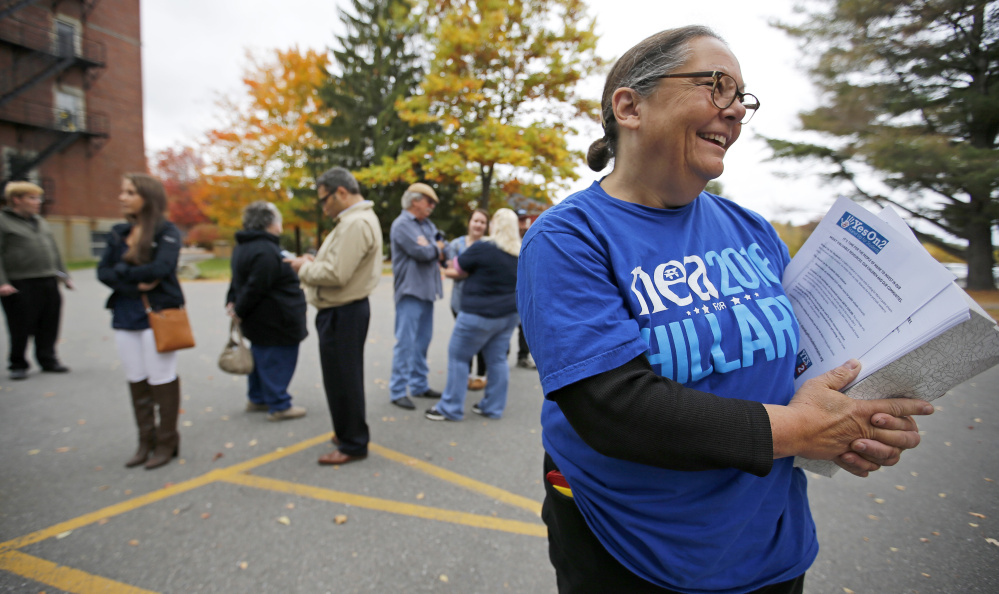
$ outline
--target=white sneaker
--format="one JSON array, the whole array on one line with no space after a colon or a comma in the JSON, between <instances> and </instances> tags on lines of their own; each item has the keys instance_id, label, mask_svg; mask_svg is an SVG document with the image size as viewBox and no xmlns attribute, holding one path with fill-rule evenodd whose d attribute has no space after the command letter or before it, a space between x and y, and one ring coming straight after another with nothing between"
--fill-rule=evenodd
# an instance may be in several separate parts
<instances>
[{"instance_id":1,"label":"white sneaker","mask_svg":"<svg viewBox=\"0 0 999 594\"><path fill-rule=\"evenodd\" d=\"M522 368L531 369L535 369L537 368L532 356L529 354L524 358L518 359L517 366Z\"/></svg>"},{"instance_id":2,"label":"white sneaker","mask_svg":"<svg viewBox=\"0 0 999 594\"><path fill-rule=\"evenodd\" d=\"M294 406L294 405L285 410L268 414L268 421L279 421L300 418L306 416L307 411L304 407Z\"/></svg>"}]
</instances>

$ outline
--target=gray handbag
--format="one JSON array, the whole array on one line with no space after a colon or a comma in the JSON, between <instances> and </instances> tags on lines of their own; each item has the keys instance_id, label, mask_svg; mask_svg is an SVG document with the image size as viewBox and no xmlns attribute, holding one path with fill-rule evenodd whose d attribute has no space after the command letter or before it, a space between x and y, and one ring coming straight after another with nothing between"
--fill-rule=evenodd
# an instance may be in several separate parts
<instances>
[{"instance_id":1,"label":"gray handbag","mask_svg":"<svg viewBox=\"0 0 999 594\"><path fill-rule=\"evenodd\" d=\"M231 374L246 375L252 373L254 366L252 353L245 342L240 325L236 320L232 320L230 328L228 341L218 359L218 365L221 370Z\"/></svg>"}]
</instances>

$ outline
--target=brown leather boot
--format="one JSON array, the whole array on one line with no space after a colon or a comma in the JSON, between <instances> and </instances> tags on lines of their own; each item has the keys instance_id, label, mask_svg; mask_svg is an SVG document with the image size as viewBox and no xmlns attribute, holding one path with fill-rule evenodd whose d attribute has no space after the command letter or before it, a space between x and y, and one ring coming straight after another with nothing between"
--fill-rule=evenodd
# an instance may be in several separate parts
<instances>
[{"instance_id":1,"label":"brown leather boot","mask_svg":"<svg viewBox=\"0 0 999 594\"><path fill-rule=\"evenodd\" d=\"M133 408L139 436L139 445L135 453L124 465L130 468L145 463L155 446L156 438L155 413L155 407L149 384L145 379L141 381L129 383Z\"/></svg>"},{"instance_id":2,"label":"brown leather boot","mask_svg":"<svg viewBox=\"0 0 999 594\"><path fill-rule=\"evenodd\" d=\"M152 456L145 464L145 469L153 469L164 465L179 454L179 434L177 430L177 422L180 404L180 397L179 378L166 384L150 386L153 398L159 409L159 425L156 431L156 445Z\"/></svg>"}]
</instances>

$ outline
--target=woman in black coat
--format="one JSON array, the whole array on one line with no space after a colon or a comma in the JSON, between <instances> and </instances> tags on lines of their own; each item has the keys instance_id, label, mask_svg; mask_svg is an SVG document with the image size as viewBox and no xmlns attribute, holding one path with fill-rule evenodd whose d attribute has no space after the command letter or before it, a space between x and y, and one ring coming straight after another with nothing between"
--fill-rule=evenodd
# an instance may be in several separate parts
<instances>
[{"instance_id":1,"label":"woman in black coat","mask_svg":"<svg viewBox=\"0 0 999 594\"><path fill-rule=\"evenodd\" d=\"M231 259L232 278L227 297L227 310L241 325L245 337L250 340L255 367L248 377L248 412L269 411L269 420L276 421L303 417L307 413L303 407L293 406L287 389L297 364L300 343L306 336L306 301L297 275L283 257L279 242L282 226L282 215L272 203L259 201L247 206L243 214L244 229L236 233L237 244Z\"/></svg>"},{"instance_id":2,"label":"woman in black coat","mask_svg":"<svg viewBox=\"0 0 999 594\"><path fill-rule=\"evenodd\" d=\"M177 428L180 398L179 380L176 373L177 352L158 353L141 296L145 294L152 309L176 308L184 305L184 297L175 272L181 247L181 238L178 229L164 218L167 204L164 189L160 181L146 174L132 173L124 176L119 200L126 222L113 227L97 269L98 279L113 290L105 306L112 311L112 323L121 361L129 384L134 412L139 434L139 449L126 463L126 468L144 464L147 470L166 464L179 453L179 435ZM159 410L159 425L155 424L157 406Z\"/></svg>"}]
</instances>

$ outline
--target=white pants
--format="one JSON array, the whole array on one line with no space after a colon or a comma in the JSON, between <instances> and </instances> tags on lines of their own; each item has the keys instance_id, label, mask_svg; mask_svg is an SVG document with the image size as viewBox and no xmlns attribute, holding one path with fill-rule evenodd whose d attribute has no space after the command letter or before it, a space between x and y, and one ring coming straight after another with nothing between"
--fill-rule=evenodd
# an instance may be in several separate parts
<instances>
[{"instance_id":1,"label":"white pants","mask_svg":"<svg viewBox=\"0 0 999 594\"><path fill-rule=\"evenodd\" d=\"M115 338L121 361L127 380L131 383L147 380L150 385L160 385L172 382L176 379L177 352L161 353L157 352L152 329L144 330L115 330Z\"/></svg>"}]
</instances>

